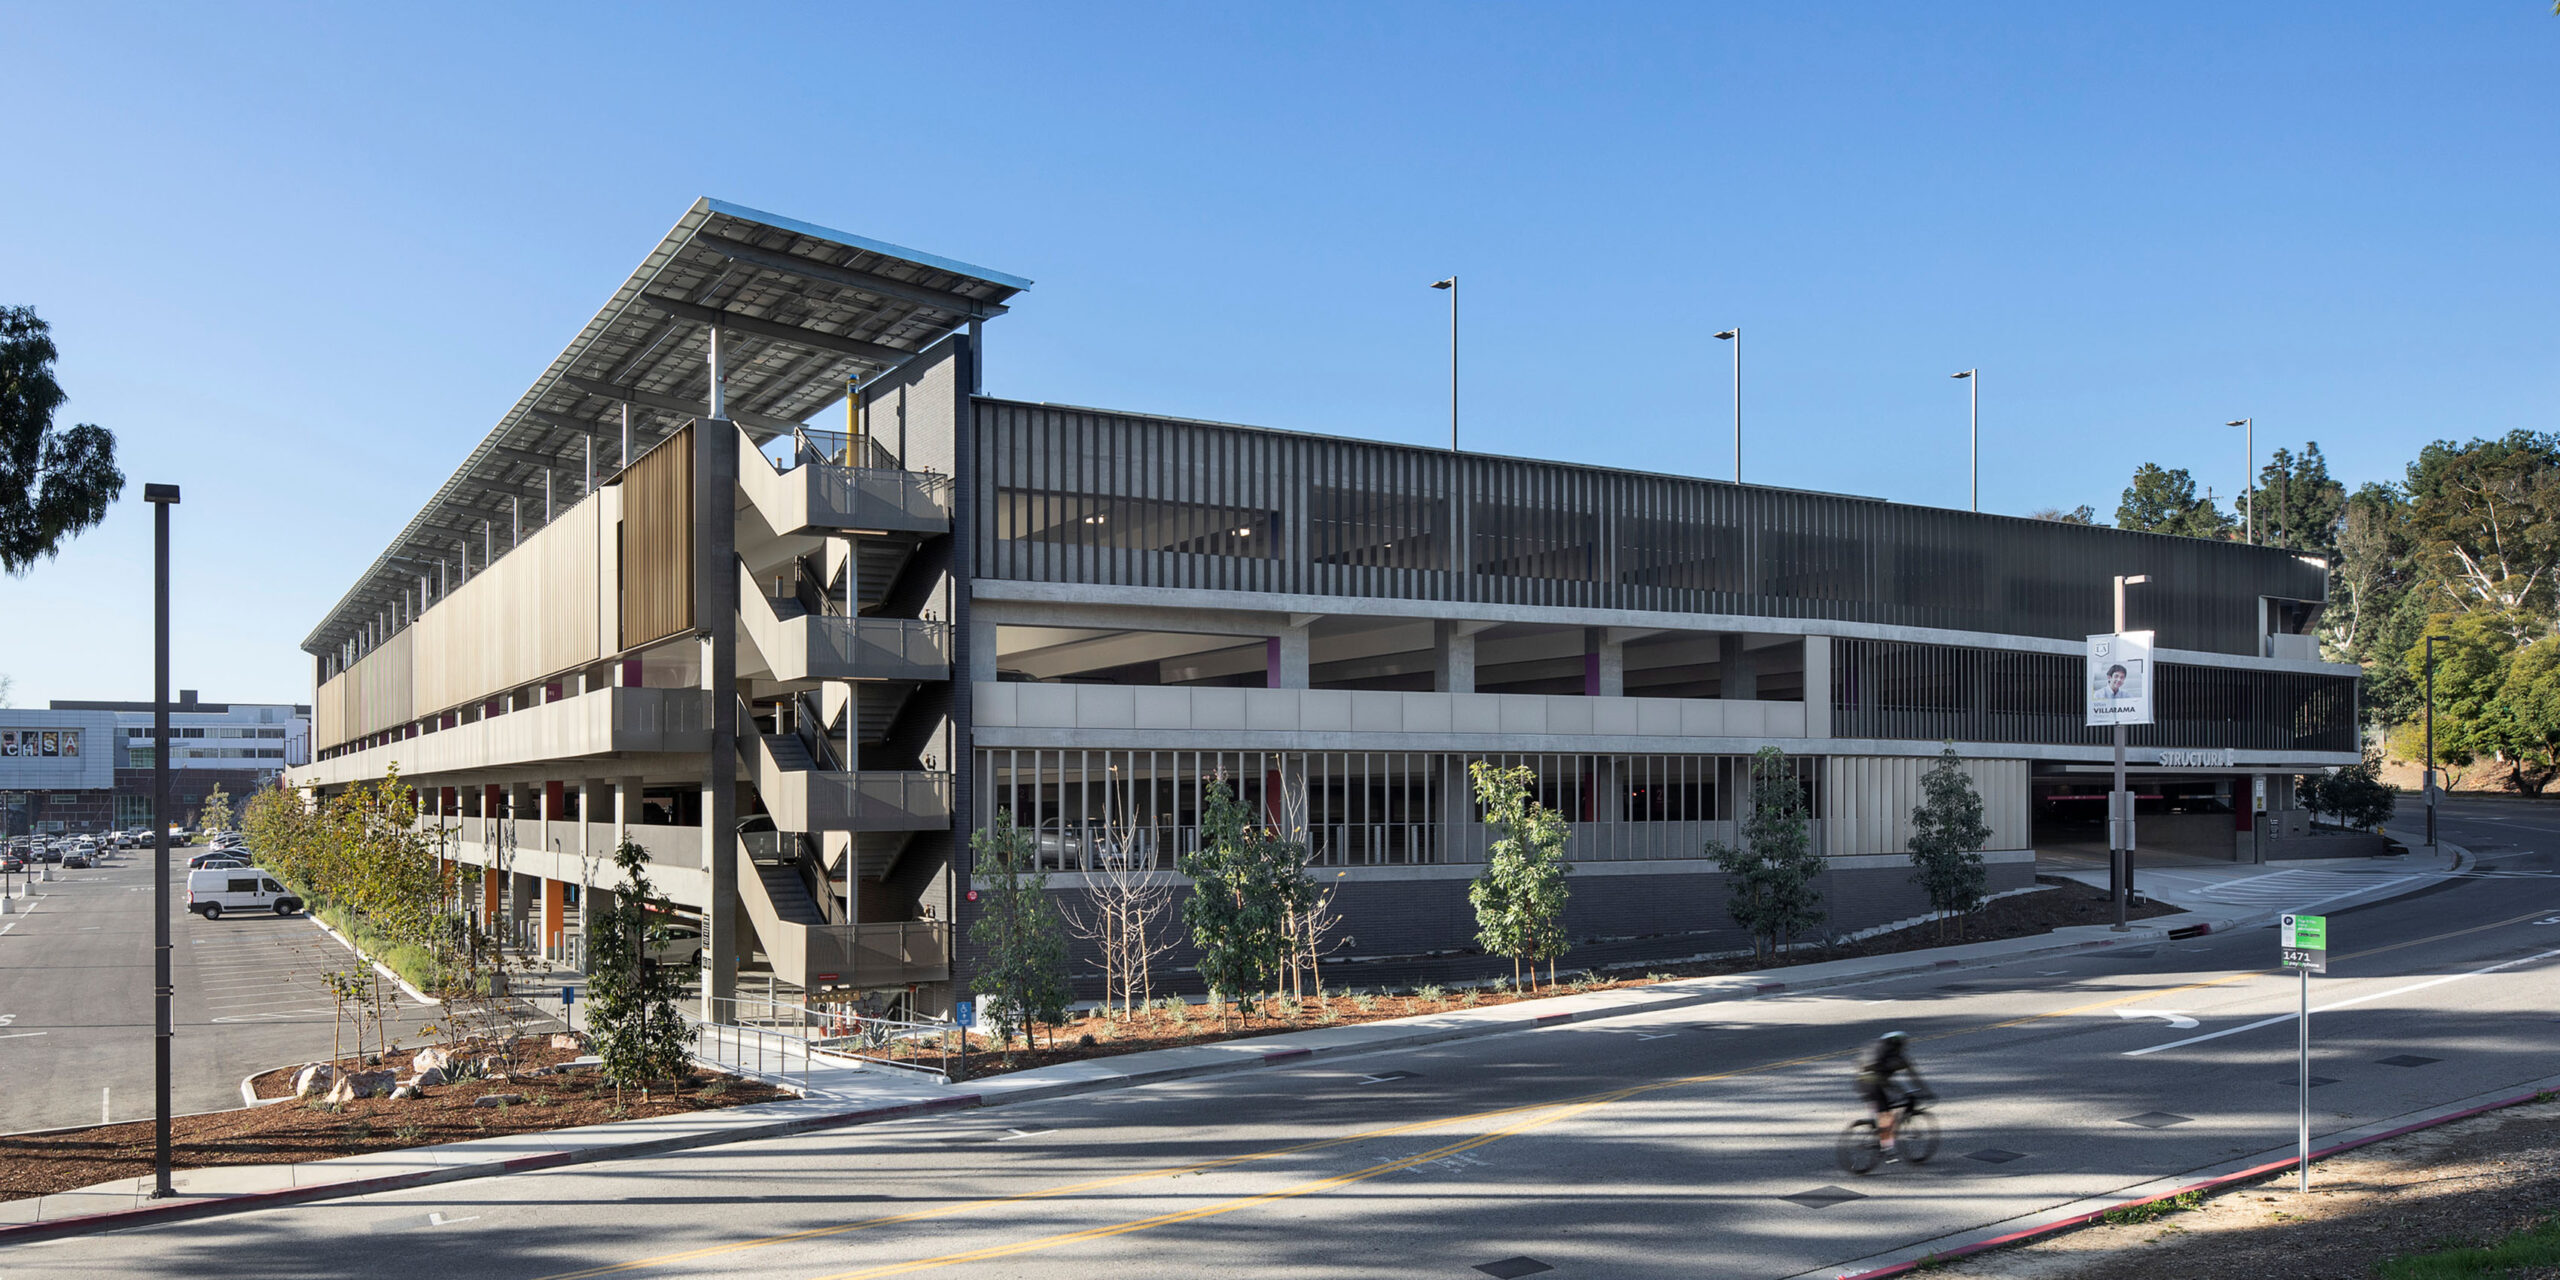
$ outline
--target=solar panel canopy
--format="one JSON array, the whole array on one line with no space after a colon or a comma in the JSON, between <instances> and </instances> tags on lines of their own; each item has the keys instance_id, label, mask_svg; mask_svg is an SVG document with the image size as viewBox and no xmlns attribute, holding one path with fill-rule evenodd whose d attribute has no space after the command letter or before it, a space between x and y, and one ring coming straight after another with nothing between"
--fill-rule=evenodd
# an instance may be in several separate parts
<instances>
[{"instance_id":1,"label":"solar panel canopy","mask_svg":"<svg viewBox=\"0 0 2560 1280\"><path fill-rule=\"evenodd\" d=\"M696 202L423 507L302 645L312 655L329 654L414 594L420 577L434 578L465 544L477 560L486 524L502 546L511 542L520 510L527 534L540 525L546 482L556 510L584 497L591 448L597 484L619 471L625 411L629 413L633 456L710 408L710 346L715 324L720 334L727 415L759 440L781 435L846 397L852 384L875 377L959 329L1006 311L1005 302L1032 282L1008 274L704 197Z\"/></svg>"}]
</instances>

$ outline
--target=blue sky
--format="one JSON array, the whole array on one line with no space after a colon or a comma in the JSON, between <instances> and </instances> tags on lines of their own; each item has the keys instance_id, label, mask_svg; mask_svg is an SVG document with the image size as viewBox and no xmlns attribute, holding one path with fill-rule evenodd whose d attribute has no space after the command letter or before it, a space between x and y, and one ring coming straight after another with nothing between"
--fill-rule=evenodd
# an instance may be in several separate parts
<instances>
[{"instance_id":1,"label":"blue sky","mask_svg":"<svg viewBox=\"0 0 2560 1280\"><path fill-rule=\"evenodd\" d=\"M0 663L17 701L149 695L148 480L181 482L175 680L217 699L307 698L303 636L695 197L706 194L1029 276L1036 286L989 331L991 393L1387 439L1446 439L1445 274L1464 280L1463 427L1471 449L1729 477L1730 358L1715 329L1745 327L1747 479L1945 506L1965 504L1963 367L1984 368L1984 507L2113 506L2136 462L2188 467L2226 499L2244 473L2234 416L2257 416L2260 450L2317 439L2348 483L2392 478L2424 439L2552 428L2560 390L2560 22L2542 0L2457 5L1134 5L262 7L0 4L18 120L0 218L0 302L32 304L55 325L72 418L113 428L132 486L106 523L24 578L0 578Z\"/></svg>"}]
</instances>

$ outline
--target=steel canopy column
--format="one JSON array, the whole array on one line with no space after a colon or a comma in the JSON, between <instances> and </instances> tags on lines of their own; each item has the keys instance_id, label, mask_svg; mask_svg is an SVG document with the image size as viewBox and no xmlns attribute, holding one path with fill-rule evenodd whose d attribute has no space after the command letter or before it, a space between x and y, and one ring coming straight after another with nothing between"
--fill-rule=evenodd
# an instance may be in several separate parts
<instances>
[{"instance_id":1,"label":"steel canopy column","mask_svg":"<svg viewBox=\"0 0 2560 1280\"><path fill-rule=\"evenodd\" d=\"M737 749L739 689L736 671L736 623L741 574L735 546L735 489L738 481L736 425L716 417L697 422L693 431L694 617L702 648L701 670L711 729L702 787L703 866L710 885L703 920L703 1017L717 1021L734 1006L739 955L738 921ZM713 335L713 405L721 405L717 329Z\"/></svg>"}]
</instances>

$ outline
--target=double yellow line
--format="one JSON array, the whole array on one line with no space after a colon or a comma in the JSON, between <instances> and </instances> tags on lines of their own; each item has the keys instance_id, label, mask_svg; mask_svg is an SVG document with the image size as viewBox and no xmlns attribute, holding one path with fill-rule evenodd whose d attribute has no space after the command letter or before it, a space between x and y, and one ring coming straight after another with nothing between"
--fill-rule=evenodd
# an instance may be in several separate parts
<instances>
[{"instance_id":1,"label":"double yellow line","mask_svg":"<svg viewBox=\"0 0 2560 1280\"><path fill-rule=\"evenodd\" d=\"M1235 1167L1281 1157L1469 1123L1518 1117L1484 1133L1410 1156L1270 1191L1118 1223L938 1256L825 1275L818 1280L866 1280L1008 1257L1206 1219L1343 1187L1429 1163L1542 1128L1610 1104L1654 1092L1754 1075L1850 1056L1844 1051L1800 1056L1724 1071L1674 1078L1547 1102L1494 1109L1397 1125L1163 1169L1146 1170L824 1227L722 1244L546 1276L538 1280L581 1280L945 1217L980 1214L1006 1206ZM2278 970L2260 969L1937 1033L1925 1039L1943 1040L2144 1002L2267 976ZM2547 908L2500 920L2342 955L2341 960L2367 957L2509 926L2550 914Z\"/></svg>"}]
</instances>

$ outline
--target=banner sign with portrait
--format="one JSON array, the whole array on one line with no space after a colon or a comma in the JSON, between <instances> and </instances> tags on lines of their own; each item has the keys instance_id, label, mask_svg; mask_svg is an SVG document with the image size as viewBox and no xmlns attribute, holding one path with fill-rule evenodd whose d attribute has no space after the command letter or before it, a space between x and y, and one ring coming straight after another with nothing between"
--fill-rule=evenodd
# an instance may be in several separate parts
<instances>
[{"instance_id":1,"label":"banner sign with portrait","mask_svg":"<svg viewBox=\"0 0 2560 1280\"><path fill-rule=\"evenodd\" d=\"M2087 725L2146 725L2154 722L2153 690L2152 631L2087 636Z\"/></svg>"},{"instance_id":2,"label":"banner sign with portrait","mask_svg":"<svg viewBox=\"0 0 2560 1280\"><path fill-rule=\"evenodd\" d=\"M0 758L80 758L82 731L77 729L16 729L0 728Z\"/></svg>"}]
</instances>

